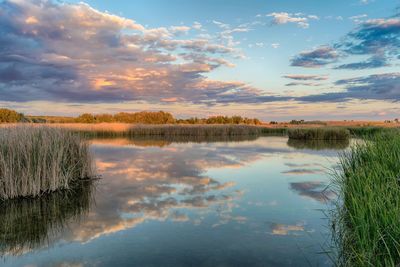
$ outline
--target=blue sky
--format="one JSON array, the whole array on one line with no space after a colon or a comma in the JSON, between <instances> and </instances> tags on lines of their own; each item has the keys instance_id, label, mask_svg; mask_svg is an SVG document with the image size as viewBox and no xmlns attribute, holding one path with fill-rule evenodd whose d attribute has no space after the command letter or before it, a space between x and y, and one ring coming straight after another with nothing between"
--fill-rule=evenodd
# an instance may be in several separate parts
<instances>
[{"instance_id":1,"label":"blue sky","mask_svg":"<svg viewBox=\"0 0 400 267\"><path fill-rule=\"evenodd\" d=\"M292 118L319 119L391 119L400 115L400 74L399 70L400 34L400 1L378 0L326 1L313 0L291 1L242 0L170 1L155 0L141 1L84 1L9 0L0 2L0 39L5 45L0 51L0 104L33 114L75 115L83 111L109 112L164 109L173 112L177 117L208 116L218 114L253 116L268 120L284 120Z\"/></svg>"}]
</instances>

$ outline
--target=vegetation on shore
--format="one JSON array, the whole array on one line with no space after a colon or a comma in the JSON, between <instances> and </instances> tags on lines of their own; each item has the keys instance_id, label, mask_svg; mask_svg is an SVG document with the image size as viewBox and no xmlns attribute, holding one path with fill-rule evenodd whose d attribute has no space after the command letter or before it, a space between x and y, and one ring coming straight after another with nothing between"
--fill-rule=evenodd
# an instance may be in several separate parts
<instances>
[{"instance_id":1,"label":"vegetation on shore","mask_svg":"<svg viewBox=\"0 0 400 267\"><path fill-rule=\"evenodd\" d=\"M399 132L389 131L381 133L369 138L365 142L354 145L351 150L344 153L341 158L340 168L335 177L335 185L339 194L338 205L334 212L332 226L338 254L338 266L398 266L400 262L400 161L400 137Z\"/></svg>"},{"instance_id":2,"label":"vegetation on shore","mask_svg":"<svg viewBox=\"0 0 400 267\"><path fill-rule=\"evenodd\" d=\"M350 133L347 129L343 128L298 128L294 129L289 129L288 132L289 139L308 140L348 140L350 137Z\"/></svg>"},{"instance_id":3,"label":"vegetation on shore","mask_svg":"<svg viewBox=\"0 0 400 267\"><path fill-rule=\"evenodd\" d=\"M35 197L45 193L52 192L61 189L68 189L76 180L86 179L93 176L94 172L88 144L78 135L64 129L45 127L14 126L0 128L0 200L10 199L20 197Z\"/></svg>"},{"instance_id":4,"label":"vegetation on shore","mask_svg":"<svg viewBox=\"0 0 400 267\"><path fill-rule=\"evenodd\" d=\"M170 113L162 111L154 112L143 111L141 112L136 112L132 113L122 112L114 114L95 114L85 113L75 118L71 117L59 117L37 116L32 116L28 117L32 122L51 123L86 123L90 124L99 123L119 123L142 124L215 124L239 124L260 125L261 121L255 118L249 118L238 116L213 116L206 118L197 118L197 117L185 119L177 119Z\"/></svg>"},{"instance_id":5,"label":"vegetation on shore","mask_svg":"<svg viewBox=\"0 0 400 267\"><path fill-rule=\"evenodd\" d=\"M190 125L180 124L158 125L144 125L122 124L52 124L48 127L61 127L79 133L85 137L92 138L97 137L101 138L118 137L129 137L127 138L148 137L155 136L168 138L181 137L197 137L201 138L208 137L226 137L228 138L234 136L258 136L270 134L273 135L285 135L287 131L285 128L267 128L259 126L242 124L240 125Z\"/></svg>"},{"instance_id":6,"label":"vegetation on shore","mask_svg":"<svg viewBox=\"0 0 400 267\"><path fill-rule=\"evenodd\" d=\"M319 150L323 150L327 149L332 150L341 150L346 149L349 145L350 144L350 140L349 139L341 140L306 140L292 139L288 139L287 145L296 149L302 149Z\"/></svg>"},{"instance_id":7,"label":"vegetation on shore","mask_svg":"<svg viewBox=\"0 0 400 267\"><path fill-rule=\"evenodd\" d=\"M211 137L222 136L260 135L261 129L255 126L241 125L158 125L160 126L154 125L150 126L143 125L137 126L129 128L129 135L134 137L135 136L207 136Z\"/></svg>"},{"instance_id":8,"label":"vegetation on shore","mask_svg":"<svg viewBox=\"0 0 400 267\"><path fill-rule=\"evenodd\" d=\"M13 110L6 109L0 108L0 123L15 123L23 121L24 115Z\"/></svg>"}]
</instances>

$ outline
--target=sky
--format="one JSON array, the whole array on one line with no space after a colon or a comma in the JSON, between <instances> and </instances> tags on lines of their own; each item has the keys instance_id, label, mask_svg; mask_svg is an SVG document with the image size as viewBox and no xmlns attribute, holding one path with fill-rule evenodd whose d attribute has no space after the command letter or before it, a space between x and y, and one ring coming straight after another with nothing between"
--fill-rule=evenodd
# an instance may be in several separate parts
<instances>
[{"instance_id":1,"label":"sky","mask_svg":"<svg viewBox=\"0 0 400 267\"><path fill-rule=\"evenodd\" d=\"M26 114L41 115L77 115L84 112L107 113L165 110L180 118L220 115L240 115L264 120L317 119L329 120L356 119L382 120L400 118L400 0L339 0L331 1L309 0L136 0L100 1L0 0L0 107L15 109Z\"/></svg>"}]
</instances>

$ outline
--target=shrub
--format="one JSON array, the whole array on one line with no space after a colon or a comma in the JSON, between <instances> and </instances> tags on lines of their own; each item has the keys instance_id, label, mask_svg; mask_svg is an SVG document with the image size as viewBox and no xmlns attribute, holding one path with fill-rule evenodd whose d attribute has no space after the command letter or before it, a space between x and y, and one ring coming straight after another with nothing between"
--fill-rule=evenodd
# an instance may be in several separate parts
<instances>
[{"instance_id":1,"label":"shrub","mask_svg":"<svg viewBox=\"0 0 400 267\"><path fill-rule=\"evenodd\" d=\"M19 122L24 118L23 114L19 113L15 112L17 111L6 109L0 109L0 123L14 123Z\"/></svg>"}]
</instances>

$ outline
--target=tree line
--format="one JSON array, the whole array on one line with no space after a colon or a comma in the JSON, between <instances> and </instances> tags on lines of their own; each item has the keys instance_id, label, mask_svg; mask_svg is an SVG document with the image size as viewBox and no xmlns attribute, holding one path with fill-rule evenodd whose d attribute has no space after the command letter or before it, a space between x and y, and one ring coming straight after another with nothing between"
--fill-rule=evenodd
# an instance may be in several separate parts
<instances>
[{"instance_id":1,"label":"tree line","mask_svg":"<svg viewBox=\"0 0 400 267\"><path fill-rule=\"evenodd\" d=\"M114 114L94 114L86 113L82 114L77 117L45 116L26 116L13 110L5 109L0 109L0 123L14 123L19 122L42 123L109 123L113 122L139 124L241 124L258 125L262 124L261 121L255 118L249 118L238 116L214 116L207 118L199 118L195 117L187 119L176 119L171 113L162 111L154 112L145 111L132 113L122 112Z\"/></svg>"}]
</instances>

